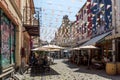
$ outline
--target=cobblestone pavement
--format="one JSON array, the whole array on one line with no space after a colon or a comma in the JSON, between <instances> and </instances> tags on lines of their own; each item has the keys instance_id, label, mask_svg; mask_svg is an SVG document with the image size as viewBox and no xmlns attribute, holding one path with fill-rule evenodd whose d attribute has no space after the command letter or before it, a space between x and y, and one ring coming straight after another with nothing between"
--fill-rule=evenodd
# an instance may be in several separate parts
<instances>
[{"instance_id":1,"label":"cobblestone pavement","mask_svg":"<svg viewBox=\"0 0 120 80\"><path fill-rule=\"evenodd\" d=\"M105 72L105 70L98 70L92 69L88 70L87 67L83 66L79 66L79 67L66 61L67 60L60 59L62 60L55 60L55 64L53 65L51 65L51 70L44 73L37 74L37 73L33 75L32 74L31 76L32 72L28 74L24 74L24 80L120 80L120 75L110 76L108 76Z\"/></svg>"}]
</instances>

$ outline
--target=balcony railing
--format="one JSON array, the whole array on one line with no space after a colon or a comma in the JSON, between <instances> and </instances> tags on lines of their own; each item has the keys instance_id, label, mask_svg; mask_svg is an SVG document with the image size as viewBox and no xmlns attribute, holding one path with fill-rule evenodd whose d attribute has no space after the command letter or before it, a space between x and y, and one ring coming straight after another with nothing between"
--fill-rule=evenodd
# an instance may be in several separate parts
<instances>
[{"instance_id":1,"label":"balcony railing","mask_svg":"<svg viewBox=\"0 0 120 80\"><path fill-rule=\"evenodd\" d=\"M25 7L23 11L23 25L28 33L32 36L39 36L39 31L40 23L40 19L41 15L40 17L41 13L41 8L37 8Z\"/></svg>"}]
</instances>

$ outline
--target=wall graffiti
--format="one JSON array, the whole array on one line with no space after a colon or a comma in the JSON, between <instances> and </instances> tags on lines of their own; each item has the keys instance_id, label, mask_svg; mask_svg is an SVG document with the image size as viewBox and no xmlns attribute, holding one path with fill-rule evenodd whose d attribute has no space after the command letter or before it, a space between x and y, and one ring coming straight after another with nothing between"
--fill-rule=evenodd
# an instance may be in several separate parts
<instances>
[{"instance_id":1,"label":"wall graffiti","mask_svg":"<svg viewBox=\"0 0 120 80\"><path fill-rule=\"evenodd\" d=\"M10 62L10 48L9 44L10 38L10 30L8 25L3 21L2 25L1 26L1 40L2 44L1 42L1 47L2 61L2 65L4 66L9 64Z\"/></svg>"},{"instance_id":2,"label":"wall graffiti","mask_svg":"<svg viewBox=\"0 0 120 80\"><path fill-rule=\"evenodd\" d=\"M0 30L1 34L1 58L0 63L1 61L1 66L4 68L8 67L9 65L14 63L14 59L15 45L14 47L15 43L15 39L14 41L15 37L15 31L14 26L8 18L4 15L3 14L0 18L1 24L0 23L1 32Z\"/></svg>"}]
</instances>

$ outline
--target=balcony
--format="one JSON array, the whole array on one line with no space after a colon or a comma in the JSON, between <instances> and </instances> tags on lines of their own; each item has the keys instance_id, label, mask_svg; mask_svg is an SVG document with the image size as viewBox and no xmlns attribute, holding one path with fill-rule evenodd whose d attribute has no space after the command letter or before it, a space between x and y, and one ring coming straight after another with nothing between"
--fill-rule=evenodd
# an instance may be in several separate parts
<instances>
[{"instance_id":1,"label":"balcony","mask_svg":"<svg viewBox=\"0 0 120 80\"><path fill-rule=\"evenodd\" d=\"M25 31L27 31L28 32L30 36L39 36L39 31L40 23L40 19L41 15L40 17L41 9L39 8L37 8L25 7L23 11L23 26L25 27Z\"/></svg>"}]
</instances>

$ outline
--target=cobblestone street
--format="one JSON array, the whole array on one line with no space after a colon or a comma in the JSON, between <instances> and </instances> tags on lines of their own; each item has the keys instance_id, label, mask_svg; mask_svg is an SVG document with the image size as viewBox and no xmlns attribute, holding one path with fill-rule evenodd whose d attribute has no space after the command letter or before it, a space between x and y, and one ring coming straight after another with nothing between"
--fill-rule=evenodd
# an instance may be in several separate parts
<instances>
[{"instance_id":1,"label":"cobblestone street","mask_svg":"<svg viewBox=\"0 0 120 80\"><path fill-rule=\"evenodd\" d=\"M79 66L79 67L66 61L67 60L60 59L62 60L55 60L54 63L56 64L52 65L51 66L51 70L44 73L35 73L33 76L33 73L29 71L28 73L24 74L25 75L20 77L26 80L120 80L120 75L112 76L108 76L105 72L104 70L98 70L92 69L88 70L87 67L83 66Z\"/></svg>"}]
</instances>

